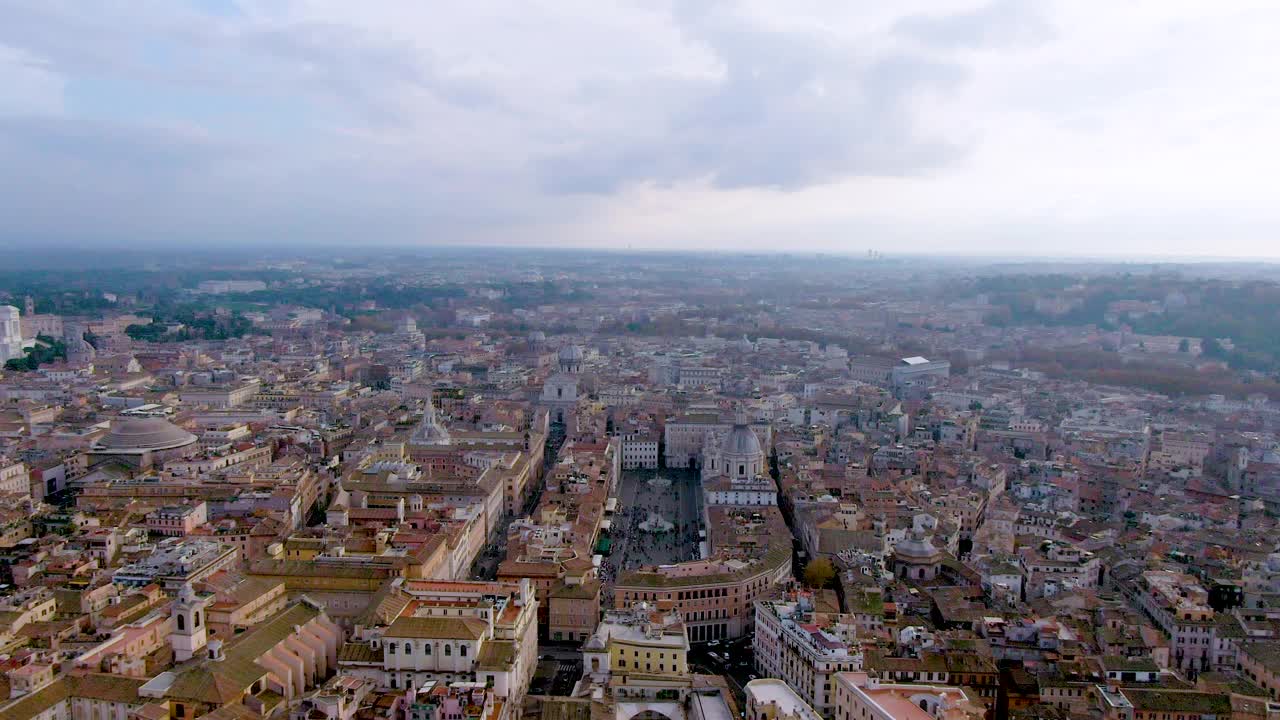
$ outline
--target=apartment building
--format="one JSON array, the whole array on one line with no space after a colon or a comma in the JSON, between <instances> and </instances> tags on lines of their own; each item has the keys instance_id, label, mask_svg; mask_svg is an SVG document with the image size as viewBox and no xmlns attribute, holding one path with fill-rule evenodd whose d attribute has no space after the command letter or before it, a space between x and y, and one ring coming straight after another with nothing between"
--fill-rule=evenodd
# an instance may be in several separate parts
<instances>
[{"instance_id":1,"label":"apartment building","mask_svg":"<svg viewBox=\"0 0 1280 720\"><path fill-rule=\"evenodd\" d=\"M759 601L755 603L755 634L753 643L757 670L762 677L776 678L786 682L803 700L825 716L830 716L834 710L833 675L838 672L862 670L862 658L856 642L857 629L851 616L814 612L812 594L790 593L789 599L781 601Z\"/></svg>"}]
</instances>

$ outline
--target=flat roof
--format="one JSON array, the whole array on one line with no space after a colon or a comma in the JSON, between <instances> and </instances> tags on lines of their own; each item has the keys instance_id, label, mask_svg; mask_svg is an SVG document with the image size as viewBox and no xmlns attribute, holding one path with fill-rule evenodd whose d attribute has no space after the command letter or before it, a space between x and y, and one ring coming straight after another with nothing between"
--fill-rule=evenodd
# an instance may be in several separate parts
<instances>
[{"instance_id":1,"label":"flat roof","mask_svg":"<svg viewBox=\"0 0 1280 720\"><path fill-rule=\"evenodd\" d=\"M772 678L762 678L748 682L744 688L747 696L755 698L758 702L767 704L772 703L776 704L782 714L795 715L814 720L819 717L817 712L810 706L789 686L781 680Z\"/></svg>"}]
</instances>

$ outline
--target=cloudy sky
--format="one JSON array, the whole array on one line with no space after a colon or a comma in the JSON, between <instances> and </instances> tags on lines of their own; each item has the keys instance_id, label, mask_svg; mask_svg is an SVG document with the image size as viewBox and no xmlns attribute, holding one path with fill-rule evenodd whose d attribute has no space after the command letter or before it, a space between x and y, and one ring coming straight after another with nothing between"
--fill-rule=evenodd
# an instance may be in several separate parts
<instances>
[{"instance_id":1,"label":"cloudy sky","mask_svg":"<svg viewBox=\"0 0 1280 720\"><path fill-rule=\"evenodd\" d=\"M1270 1L934 0L470 0L461 3L369 0L0 0L0 244L419 243L965 253L1280 256L1280 205L1270 197L1280 159L1280 51L1275 50L1280 4Z\"/></svg>"}]
</instances>

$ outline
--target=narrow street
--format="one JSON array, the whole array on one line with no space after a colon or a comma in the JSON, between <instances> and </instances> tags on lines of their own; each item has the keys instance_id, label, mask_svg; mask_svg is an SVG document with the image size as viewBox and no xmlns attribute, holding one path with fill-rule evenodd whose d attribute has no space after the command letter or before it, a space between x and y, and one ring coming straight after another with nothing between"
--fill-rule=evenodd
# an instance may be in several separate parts
<instances>
[{"instance_id":1,"label":"narrow street","mask_svg":"<svg viewBox=\"0 0 1280 720\"><path fill-rule=\"evenodd\" d=\"M530 492L522 509L516 517L525 517L531 515L539 503L545 486L547 475L553 468L565 438L565 425L552 423L549 427L548 435L544 447L541 478L535 488ZM472 566L470 578L474 580L485 580L490 581L496 578L498 565L506 558L506 540L505 525L496 532Z\"/></svg>"}]
</instances>

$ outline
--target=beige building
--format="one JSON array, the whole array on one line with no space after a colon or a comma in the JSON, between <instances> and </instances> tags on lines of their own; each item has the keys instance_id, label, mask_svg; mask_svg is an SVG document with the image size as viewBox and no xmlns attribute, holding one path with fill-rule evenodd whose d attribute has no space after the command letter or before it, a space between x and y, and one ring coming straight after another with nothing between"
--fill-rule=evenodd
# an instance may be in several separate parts
<instances>
[{"instance_id":1,"label":"beige building","mask_svg":"<svg viewBox=\"0 0 1280 720\"><path fill-rule=\"evenodd\" d=\"M49 675L50 682L35 690L0 705L0 720L129 720L132 713L142 707L146 700L138 695L144 680L98 673L68 673L55 680Z\"/></svg>"},{"instance_id":2,"label":"beige building","mask_svg":"<svg viewBox=\"0 0 1280 720\"><path fill-rule=\"evenodd\" d=\"M25 463L12 461L0 455L0 494L14 494L21 495L30 493L29 476Z\"/></svg>"},{"instance_id":3,"label":"beige building","mask_svg":"<svg viewBox=\"0 0 1280 720\"><path fill-rule=\"evenodd\" d=\"M279 578L259 577L242 577L237 574L213 579L203 584L202 589L213 592L214 596L206 611L210 637L223 639L235 637L253 627L272 618L288 605L288 596L285 582Z\"/></svg>"},{"instance_id":4,"label":"beige building","mask_svg":"<svg viewBox=\"0 0 1280 720\"><path fill-rule=\"evenodd\" d=\"M1241 673L1253 683L1264 690L1271 699L1276 700L1280 691L1280 642L1274 641L1264 642L1242 642L1238 644L1236 661Z\"/></svg>"},{"instance_id":5,"label":"beige building","mask_svg":"<svg viewBox=\"0 0 1280 720\"><path fill-rule=\"evenodd\" d=\"M245 382L213 386L194 386L184 389L181 393L181 402L187 406L196 406L215 409L225 409L245 405L252 401L259 390L260 386L257 380Z\"/></svg>"},{"instance_id":6,"label":"beige building","mask_svg":"<svg viewBox=\"0 0 1280 720\"><path fill-rule=\"evenodd\" d=\"M549 618L548 637L553 640L574 640L585 641L595 628L600 618L600 598L601 584L599 580L567 575L562 581L549 591Z\"/></svg>"},{"instance_id":7,"label":"beige building","mask_svg":"<svg viewBox=\"0 0 1280 720\"><path fill-rule=\"evenodd\" d=\"M735 560L707 561L660 567L650 571L624 573L615 587L615 606L620 609L639 601L669 602L684 618L692 642L741 637L754 620L754 601L771 590L773 586L789 578L791 565L789 551L779 549L762 559L748 562Z\"/></svg>"}]
</instances>

